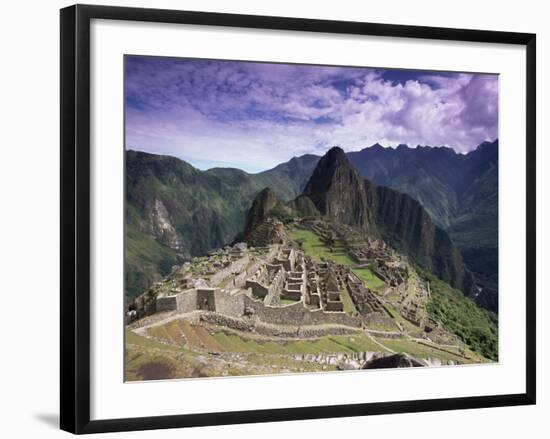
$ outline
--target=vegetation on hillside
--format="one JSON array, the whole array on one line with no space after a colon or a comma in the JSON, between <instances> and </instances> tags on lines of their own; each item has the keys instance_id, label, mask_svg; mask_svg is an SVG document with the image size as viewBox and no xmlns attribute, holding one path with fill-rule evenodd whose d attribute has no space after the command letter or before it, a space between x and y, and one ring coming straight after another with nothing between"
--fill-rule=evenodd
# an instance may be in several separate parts
<instances>
[{"instance_id":1,"label":"vegetation on hillside","mask_svg":"<svg viewBox=\"0 0 550 439\"><path fill-rule=\"evenodd\" d=\"M377 145L347 154L350 160L362 176L379 185L398 190L411 196L421 203L435 223L447 231L460 251L467 266L475 277L475 281L482 289L475 299L478 304L493 311L498 311L498 208L498 139L493 142L484 142L468 154L456 154L451 148L439 147L424 147L410 148L404 145L395 148L383 148Z\"/></svg>"},{"instance_id":2,"label":"vegetation on hillside","mask_svg":"<svg viewBox=\"0 0 550 439\"><path fill-rule=\"evenodd\" d=\"M169 274L173 266L182 263L181 259L175 251L166 246L161 244L149 235L141 232L134 225L127 225L125 232L125 276L126 292L129 297L133 297L143 292L143 286L152 284L160 280L165 276Z\"/></svg>"},{"instance_id":3,"label":"vegetation on hillside","mask_svg":"<svg viewBox=\"0 0 550 439\"><path fill-rule=\"evenodd\" d=\"M473 300L463 295L460 291L456 290L429 273L423 272L422 276L430 282L431 296L427 306L428 312L433 319L442 323L446 329L455 334L474 351L489 359L498 361L498 317L495 313L479 307Z\"/></svg>"},{"instance_id":4,"label":"vegetation on hillside","mask_svg":"<svg viewBox=\"0 0 550 439\"><path fill-rule=\"evenodd\" d=\"M177 254L185 258L204 255L209 251L227 244L243 231L246 215L256 194L267 186L271 186L281 200L287 201L297 196L318 160L315 156L305 156L294 159L271 170L256 174L249 174L238 169L228 168L216 168L205 171L200 171L184 161L176 158L133 151L126 151L126 240L132 248L126 251L130 258L126 265L126 295L131 298L143 291L167 273L166 266L177 260ZM155 204L158 200L167 210L169 223L174 227L174 233L166 234L163 227L154 228L155 214ZM179 243L179 248L174 248L175 241Z\"/></svg>"}]
</instances>

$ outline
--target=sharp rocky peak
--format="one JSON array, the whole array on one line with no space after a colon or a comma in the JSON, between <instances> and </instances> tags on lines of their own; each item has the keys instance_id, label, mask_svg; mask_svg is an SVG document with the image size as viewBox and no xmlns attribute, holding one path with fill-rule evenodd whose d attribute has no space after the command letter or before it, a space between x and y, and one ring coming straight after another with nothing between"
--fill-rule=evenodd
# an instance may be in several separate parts
<instances>
[{"instance_id":1,"label":"sharp rocky peak","mask_svg":"<svg viewBox=\"0 0 550 439\"><path fill-rule=\"evenodd\" d=\"M369 230L373 229L372 216L368 207L364 183L344 152L340 147L333 147L320 159L304 190L304 195L308 196L322 215L331 221L343 224L361 227L362 229Z\"/></svg>"}]
</instances>

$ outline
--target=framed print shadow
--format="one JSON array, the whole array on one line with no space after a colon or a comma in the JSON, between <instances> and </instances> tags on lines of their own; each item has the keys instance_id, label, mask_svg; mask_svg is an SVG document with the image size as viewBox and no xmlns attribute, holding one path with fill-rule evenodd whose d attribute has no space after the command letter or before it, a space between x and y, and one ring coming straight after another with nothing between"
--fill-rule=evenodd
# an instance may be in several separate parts
<instances>
[{"instance_id":1,"label":"framed print shadow","mask_svg":"<svg viewBox=\"0 0 550 439\"><path fill-rule=\"evenodd\" d=\"M74 434L535 404L535 311L535 59L535 34L181 11L76 5L61 11L61 428Z\"/></svg>"}]
</instances>

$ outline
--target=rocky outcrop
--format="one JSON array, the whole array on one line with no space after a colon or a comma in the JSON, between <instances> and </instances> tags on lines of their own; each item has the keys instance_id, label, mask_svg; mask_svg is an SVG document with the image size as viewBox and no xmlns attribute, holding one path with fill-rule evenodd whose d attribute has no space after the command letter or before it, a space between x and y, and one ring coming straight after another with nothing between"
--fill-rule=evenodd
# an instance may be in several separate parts
<instances>
[{"instance_id":1,"label":"rocky outcrop","mask_svg":"<svg viewBox=\"0 0 550 439\"><path fill-rule=\"evenodd\" d=\"M287 204L289 208L295 216L306 219L311 218L317 218L321 216L319 211L308 196L302 194L298 197Z\"/></svg>"},{"instance_id":2,"label":"rocky outcrop","mask_svg":"<svg viewBox=\"0 0 550 439\"><path fill-rule=\"evenodd\" d=\"M179 234L172 224L169 213L163 202L159 199L155 199L153 204L149 211L149 215L151 234L161 243L174 250L179 253L182 253L186 251L183 238Z\"/></svg>"},{"instance_id":3,"label":"rocky outcrop","mask_svg":"<svg viewBox=\"0 0 550 439\"><path fill-rule=\"evenodd\" d=\"M278 203L277 197L271 188L267 187L257 194L247 215L246 220L246 224L243 232L244 236L250 235L256 227L266 219L271 211Z\"/></svg>"},{"instance_id":4,"label":"rocky outcrop","mask_svg":"<svg viewBox=\"0 0 550 439\"><path fill-rule=\"evenodd\" d=\"M288 236L280 218L289 215L288 210L284 205L279 202L274 192L269 188L265 188L257 194L247 215L245 227L243 233L237 236L237 241L244 241L249 245L255 247L261 247L277 243L282 243L288 240Z\"/></svg>"},{"instance_id":5,"label":"rocky outcrop","mask_svg":"<svg viewBox=\"0 0 550 439\"><path fill-rule=\"evenodd\" d=\"M313 173L305 187L304 193L313 203L322 216L326 219L333 222L357 227L368 233L375 233L375 228L371 213L368 207L366 193L363 181L350 163L342 149L338 147L332 147L319 161Z\"/></svg>"}]
</instances>

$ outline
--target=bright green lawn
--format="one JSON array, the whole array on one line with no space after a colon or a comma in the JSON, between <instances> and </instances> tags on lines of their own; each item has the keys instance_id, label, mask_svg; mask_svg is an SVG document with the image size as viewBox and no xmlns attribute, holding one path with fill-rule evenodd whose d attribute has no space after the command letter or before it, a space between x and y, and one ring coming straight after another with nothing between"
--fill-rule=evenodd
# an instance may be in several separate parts
<instances>
[{"instance_id":1,"label":"bright green lawn","mask_svg":"<svg viewBox=\"0 0 550 439\"><path fill-rule=\"evenodd\" d=\"M350 266L355 265L354 261L341 249L333 249L336 251L332 251L323 243L318 235L310 230L297 229L290 232L290 238L297 242L302 242L302 248L304 252L319 262L323 259L330 260L339 264Z\"/></svg>"},{"instance_id":2,"label":"bright green lawn","mask_svg":"<svg viewBox=\"0 0 550 439\"><path fill-rule=\"evenodd\" d=\"M378 290L385 286L385 283L373 273L370 269L366 268L353 268L352 270L369 288L374 290Z\"/></svg>"},{"instance_id":3,"label":"bright green lawn","mask_svg":"<svg viewBox=\"0 0 550 439\"><path fill-rule=\"evenodd\" d=\"M353 259L341 248L336 248L332 251L325 245L317 234L309 230L297 229L290 233L290 238L297 242L301 242L303 251L310 256L318 261L322 259L329 260L339 264L352 267L356 265ZM373 274L371 270L367 268L353 268L352 271L370 288L376 290L381 288L385 285L383 281Z\"/></svg>"}]
</instances>

